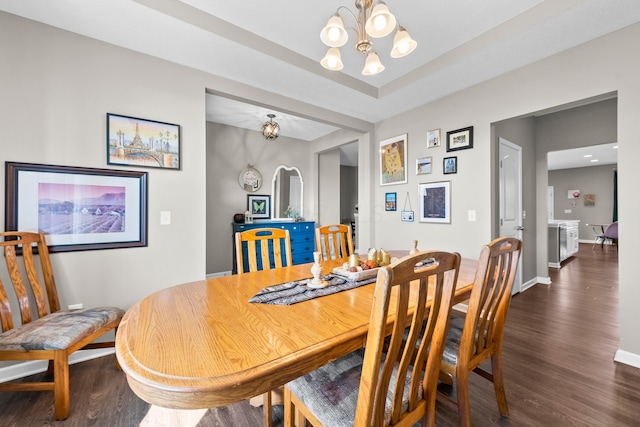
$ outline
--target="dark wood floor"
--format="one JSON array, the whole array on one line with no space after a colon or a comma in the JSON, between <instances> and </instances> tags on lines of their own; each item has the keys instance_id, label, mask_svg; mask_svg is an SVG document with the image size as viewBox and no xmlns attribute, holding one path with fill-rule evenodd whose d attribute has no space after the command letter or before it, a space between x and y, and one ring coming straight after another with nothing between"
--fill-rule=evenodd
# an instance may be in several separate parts
<instances>
[{"instance_id":1,"label":"dark wood floor","mask_svg":"<svg viewBox=\"0 0 640 427\"><path fill-rule=\"evenodd\" d=\"M563 264L561 270L551 269L552 286L538 285L513 298L507 321L504 343L505 384L510 412L509 419L499 416L491 383L474 375L470 385L472 424L479 426L640 426L640 370L613 362L613 356L618 347L618 277L616 252L592 251L591 245L581 244L579 254ZM198 411L174 411L150 406L136 397L128 387L123 373L114 369L114 357L110 356L71 366L71 416L64 422L53 422L52 394L43 392L23 393L0 393L0 426L204 426L243 427L260 426L261 409L251 407L246 401L227 407ZM457 426L457 415L438 405L436 420L438 426Z\"/></svg>"}]
</instances>

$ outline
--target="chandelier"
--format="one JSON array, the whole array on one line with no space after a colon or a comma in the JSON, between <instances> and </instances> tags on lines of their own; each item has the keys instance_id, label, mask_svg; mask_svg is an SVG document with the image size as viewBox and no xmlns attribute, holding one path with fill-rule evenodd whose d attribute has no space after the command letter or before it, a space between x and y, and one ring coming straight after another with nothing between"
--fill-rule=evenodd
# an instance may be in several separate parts
<instances>
[{"instance_id":1,"label":"chandelier","mask_svg":"<svg viewBox=\"0 0 640 427\"><path fill-rule=\"evenodd\" d=\"M356 31L358 38L355 48L359 52L366 55L365 65L362 71L362 75L374 75L382 72L385 68L380 61L379 57L374 49L370 38L380 38L389 35L392 31L396 30L392 49L390 54L391 58L400 58L409 54L417 47L417 42L411 38L406 29L398 24L394 16L383 1L369 0L356 0L355 5L358 10L357 17L351 10L344 6L340 6L321 31L320 38L329 48L326 55L320 62L324 68L337 71L343 68L339 47L343 46L349 38L339 11L345 10L351 15L355 22L357 28L350 28Z\"/></svg>"},{"instance_id":2,"label":"chandelier","mask_svg":"<svg viewBox=\"0 0 640 427\"><path fill-rule=\"evenodd\" d=\"M275 114L267 114L269 121L265 122L262 127L262 133L265 139L270 140L274 140L278 137L280 128L278 123L272 120L276 117Z\"/></svg>"}]
</instances>

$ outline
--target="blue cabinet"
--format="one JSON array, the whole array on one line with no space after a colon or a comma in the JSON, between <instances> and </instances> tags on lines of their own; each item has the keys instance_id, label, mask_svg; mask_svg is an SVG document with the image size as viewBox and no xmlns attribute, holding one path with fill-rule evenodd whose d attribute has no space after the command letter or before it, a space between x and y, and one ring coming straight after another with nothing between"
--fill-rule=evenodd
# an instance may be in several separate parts
<instances>
[{"instance_id":1,"label":"blue cabinet","mask_svg":"<svg viewBox=\"0 0 640 427\"><path fill-rule=\"evenodd\" d=\"M258 222L251 224L242 224L232 223L232 230L233 252L233 265L232 270L233 274L237 274L237 267L235 245L235 233L257 228L277 228L289 230L291 243L292 259L293 265L313 262L313 253L315 249L315 222L311 221L291 222L293 221L266 221L264 222ZM242 253L245 258L247 253Z\"/></svg>"}]
</instances>

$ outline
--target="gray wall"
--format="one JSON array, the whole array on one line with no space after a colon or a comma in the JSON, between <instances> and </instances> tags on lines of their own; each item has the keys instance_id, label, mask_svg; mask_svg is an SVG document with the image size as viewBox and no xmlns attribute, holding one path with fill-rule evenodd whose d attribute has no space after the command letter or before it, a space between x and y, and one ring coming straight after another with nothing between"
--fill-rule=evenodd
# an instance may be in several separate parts
<instances>
[{"instance_id":1,"label":"gray wall","mask_svg":"<svg viewBox=\"0 0 640 427\"><path fill-rule=\"evenodd\" d=\"M318 221L318 225L322 226L330 224L340 223L341 216L340 203L341 174L340 159L340 152L338 148L321 153L319 157L318 192L319 198Z\"/></svg>"},{"instance_id":2,"label":"gray wall","mask_svg":"<svg viewBox=\"0 0 640 427\"><path fill-rule=\"evenodd\" d=\"M340 175L341 179L340 188L340 198L341 222L349 221L354 219L355 206L358 202L358 181L357 177L358 169L357 167L347 166L342 165L340 168Z\"/></svg>"},{"instance_id":3,"label":"gray wall","mask_svg":"<svg viewBox=\"0 0 640 427\"><path fill-rule=\"evenodd\" d=\"M51 254L62 306L79 303L89 306L114 305L126 309L149 294L176 284L202 279L205 273L205 122L204 89L208 80L202 73L114 46L0 12L0 58L0 128L2 132L0 163L6 161L143 171L148 173L148 247L59 253ZM106 165L106 112L178 124L181 128L181 170ZM171 211L171 225L160 225L160 211ZM4 202L0 201L0 223L4 224ZM0 279L7 283L4 270L0 267ZM3 189L5 176L2 172L0 180Z\"/></svg>"},{"instance_id":4,"label":"gray wall","mask_svg":"<svg viewBox=\"0 0 640 427\"><path fill-rule=\"evenodd\" d=\"M243 213L247 208L247 198L248 194L271 195L274 172L279 165L294 166L301 171L305 194L303 217L313 220L314 216L309 200L314 180L310 173L309 162L309 144L299 140L282 136L274 141L266 141L259 130L254 131L208 122L206 126L206 183L206 273L220 273L232 270L232 234L231 225L234 213ZM262 187L254 193L249 193L240 187L237 177L249 163L262 174L263 182Z\"/></svg>"},{"instance_id":5,"label":"gray wall","mask_svg":"<svg viewBox=\"0 0 640 427\"><path fill-rule=\"evenodd\" d=\"M566 169L549 171L548 178L549 186L554 186L554 218L580 220L580 240L589 241L593 239L593 229L586 224L607 224L612 222L613 206L613 178L615 165L603 165L603 166ZM586 194L592 194L596 195L595 206L586 206L584 203ZM581 194L579 199L572 200L568 199L568 190L580 190ZM564 213L568 208L572 213Z\"/></svg>"}]
</instances>

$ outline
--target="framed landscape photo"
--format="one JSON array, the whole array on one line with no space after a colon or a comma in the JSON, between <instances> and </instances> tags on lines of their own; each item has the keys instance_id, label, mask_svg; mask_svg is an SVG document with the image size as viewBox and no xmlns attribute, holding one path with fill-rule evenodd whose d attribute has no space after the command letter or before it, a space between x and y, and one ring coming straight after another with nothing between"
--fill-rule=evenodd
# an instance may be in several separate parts
<instances>
[{"instance_id":1,"label":"framed landscape photo","mask_svg":"<svg viewBox=\"0 0 640 427\"><path fill-rule=\"evenodd\" d=\"M445 181L441 182L425 183L419 185L419 186L420 222L435 223L451 223L451 214L450 203L451 199L450 188L450 181Z\"/></svg>"},{"instance_id":2,"label":"framed landscape photo","mask_svg":"<svg viewBox=\"0 0 640 427\"><path fill-rule=\"evenodd\" d=\"M451 131L447 132L446 151L448 152L473 148L473 126Z\"/></svg>"},{"instance_id":3,"label":"framed landscape photo","mask_svg":"<svg viewBox=\"0 0 640 427\"><path fill-rule=\"evenodd\" d=\"M438 147L441 145L441 130L439 129L436 129L428 131L427 136L428 143L427 147L429 148L433 148Z\"/></svg>"},{"instance_id":4,"label":"framed landscape photo","mask_svg":"<svg viewBox=\"0 0 640 427\"><path fill-rule=\"evenodd\" d=\"M394 193L386 193L385 196L385 211L396 211L397 209L397 193L393 192Z\"/></svg>"},{"instance_id":5,"label":"framed landscape photo","mask_svg":"<svg viewBox=\"0 0 640 427\"><path fill-rule=\"evenodd\" d=\"M270 195L259 195L247 194L247 209L251 215L255 219L269 219L271 210L270 205Z\"/></svg>"},{"instance_id":6,"label":"framed landscape photo","mask_svg":"<svg viewBox=\"0 0 640 427\"><path fill-rule=\"evenodd\" d=\"M40 232L46 234L50 252L58 252L147 246L147 172L141 172L21 163L5 162L5 230Z\"/></svg>"},{"instance_id":7,"label":"framed landscape photo","mask_svg":"<svg viewBox=\"0 0 640 427\"><path fill-rule=\"evenodd\" d=\"M107 113L107 164L112 165L138 166L171 169L180 169L181 142L180 125L138 118Z\"/></svg>"},{"instance_id":8,"label":"framed landscape photo","mask_svg":"<svg viewBox=\"0 0 640 427\"><path fill-rule=\"evenodd\" d=\"M418 158L416 162L416 174L420 175L421 174L428 174L432 172L432 157L425 157L423 158Z\"/></svg>"},{"instance_id":9,"label":"framed landscape photo","mask_svg":"<svg viewBox=\"0 0 640 427\"><path fill-rule=\"evenodd\" d=\"M446 174L453 174L457 173L457 157L453 156L455 157L445 157L443 160L443 173Z\"/></svg>"},{"instance_id":10,"label":"framed landscape photo","mask_svg":"<svg viewBox=\"0 0 640 427\"><path fill-rule=\"evenodd\" d=\"M407 133L399 136L387 139L380 142L380 186L407 183Z\"/></svg>"}]
</instances>

